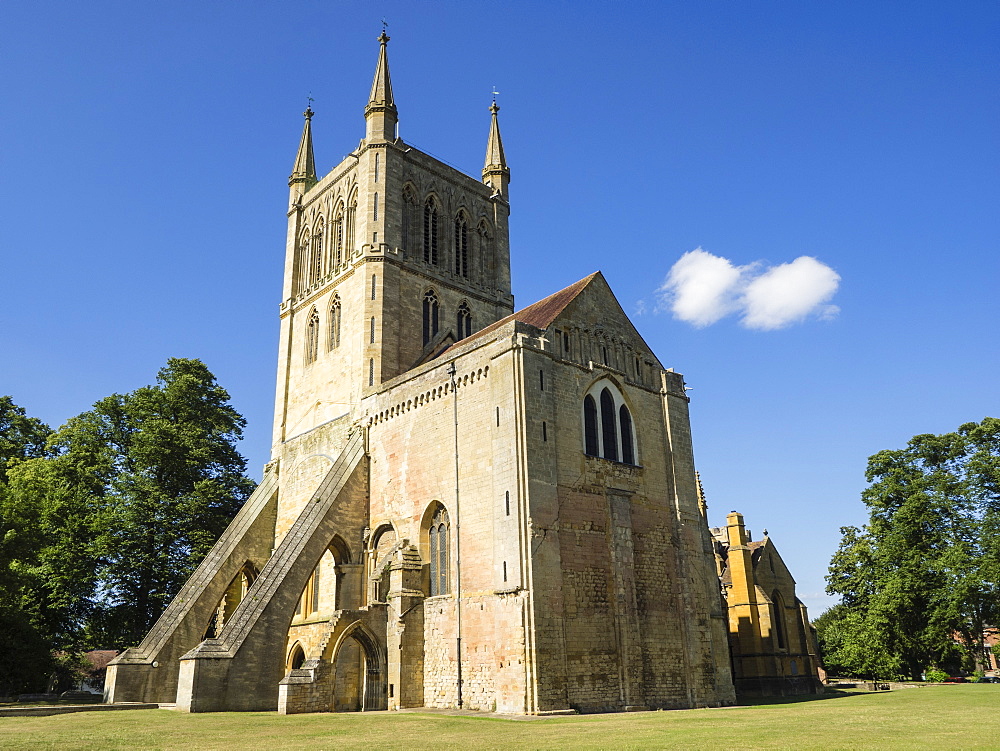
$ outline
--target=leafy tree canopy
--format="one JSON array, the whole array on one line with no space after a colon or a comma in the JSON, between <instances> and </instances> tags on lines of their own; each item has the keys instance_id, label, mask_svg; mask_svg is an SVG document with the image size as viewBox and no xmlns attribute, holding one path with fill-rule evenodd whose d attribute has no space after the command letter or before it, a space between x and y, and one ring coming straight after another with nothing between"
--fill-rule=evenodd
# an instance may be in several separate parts
<instances>
[{"instance_id":1,"label":"leafy tree canopy","mask_svg":"<svg viewBox=\"0 0 1000 751\"><path fill-rule=\"evenodd\" d=\"M7 400L0 400L0 455L6 469L0 484L0 576L4 587L0 605L17 614L51 649L120 648L138 643L253 490L254 483L245 476L245 461L235 448L246 423L207 367L198 360L172 359L159 372L155 384L129 393L109 396L53 433ZM0 611L0 629L8 622Z\"/></svg>"},{"instance_id":2,"label":"leafy tree canopy","mask_svg":"<svg viewBox=\"0 0 1000 751\"><path fill-rule=\"evenodd\" d=\"M823 638L829 661L857 675L905 675L915 679L931 665L954 669L982 650L983 627L1000 621L1000 420L986 417L981 423L967 423L951 434L914 436L905 449L881 451L870 458L866 476L870 484L861 496L869 511L869 523L862 528L843 527L841 545L830 563L827 592L841 596L842 605L831 613ZM955 641L956 635L965 646L965 654Z\"/></svg>"}]
</instances>

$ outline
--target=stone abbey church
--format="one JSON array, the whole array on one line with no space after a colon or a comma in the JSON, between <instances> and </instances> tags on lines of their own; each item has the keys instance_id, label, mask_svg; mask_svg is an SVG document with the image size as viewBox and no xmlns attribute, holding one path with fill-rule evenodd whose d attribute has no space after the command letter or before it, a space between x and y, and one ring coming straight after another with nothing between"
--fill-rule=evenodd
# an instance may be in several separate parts
<instances>
[{"instance_id":1,"label":"stone abbey church","mask_svg":"<svg viewBox=\"0 0 1000 751\"><path fill-rule=\"evenodd\" d=\"M360 145L324 177L316 175L308 110L290 184L272 457L258 488L140 645L118 656L108 670L107 700L172 703L190 712L230 710L331 711L455 706L488 711L535 714L727 705L735 701L727 628L711 538L697 490L684 379L663 366L632 325L599 272L515 313L510 282L508 170L494 102L481 180L464 174L399 139L384 32Z\"/></svg>"}]
</instances>

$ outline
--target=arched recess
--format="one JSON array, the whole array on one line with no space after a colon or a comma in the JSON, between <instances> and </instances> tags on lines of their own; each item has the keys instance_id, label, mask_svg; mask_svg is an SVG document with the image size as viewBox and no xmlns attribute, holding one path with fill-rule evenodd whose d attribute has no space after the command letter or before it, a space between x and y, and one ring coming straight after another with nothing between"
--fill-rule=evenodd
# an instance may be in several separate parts
<instances>
[{"instance_id":1,"label":"arched recess","mask_svg":"<svg viewBox=\"0 0 1000 751\"><path fill-rule=\"evenodd\" d=\"M387 709L387 677L385 648L361 621L356 621L345 629L335 641L328 646L323 658L328 659L333 669L332 695L330 705L332 711L376 711Z\"/></svg>"},{"instance_id":2,"label":"arched recess","mask_svg":"<svg viewBox=\"0 0 1000 751\"><path fill-rule=\"evenodd\" d=\"M388 522L377 527L370 537L368 551L369 572L368 579L370 583L368 602L385 602L388 594L389 576L386 566L390 554L397 543L398 537L394 528Z\"/></svg>"},{"instance_id":3,"label":"arched recess","mask_svg":"<svg viewBox=\"0 0 1000 751\"><path fill-rule=\"evenodd\" d=\"M229 584L212 615L204 634L203 638L217 638L222 631L228 618L233 614L246 595L250 587L258 576L258 571L252 562L247 561Z\"/></svg>"},{"instance_id":4,"label":"arched recess","mask_svg":"<svg viewBox=\"0 0 1000 751\"><path fill-rule=\"evenodd\" d=\"M289 650L286 662L286 669L291 670L296 670L302 667L302 666L305 661L305 652L300 642L296 641Z\"/></svg>"}]
</instances>

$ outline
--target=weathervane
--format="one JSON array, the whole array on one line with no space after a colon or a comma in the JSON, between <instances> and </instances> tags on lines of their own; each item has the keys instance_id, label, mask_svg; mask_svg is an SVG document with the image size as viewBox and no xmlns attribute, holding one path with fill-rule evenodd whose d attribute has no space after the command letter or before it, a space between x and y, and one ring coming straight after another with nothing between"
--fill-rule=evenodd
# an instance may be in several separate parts
<instances>
[{"instance_id":1,"label":"weathervane","mask_svg":"<svg viewBox=\"0 0 1000 751\"><path fill-rule=\"evenodd\" d=\"M387 26L387 22L384 16L381 20L383 34L386 34L385 33Z\"/></svg>"},{"instance_id":2,"label":"weathervane","mask_svg":"<svg viewBox=\"0 0 1000 751\"><path fill-rule=\"evenodd\" d=\"M492 88L493 103L496 104L496 98L500 93L501 92L497 91L495 85Z\"/></svg>"}]
</instances>

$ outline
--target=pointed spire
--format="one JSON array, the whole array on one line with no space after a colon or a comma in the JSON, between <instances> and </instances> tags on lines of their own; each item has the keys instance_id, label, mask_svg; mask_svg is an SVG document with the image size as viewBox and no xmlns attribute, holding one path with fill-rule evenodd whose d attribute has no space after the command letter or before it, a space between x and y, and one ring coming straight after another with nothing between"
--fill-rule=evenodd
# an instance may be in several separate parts
<instances>
[{"instance_id":1,"label":"pointed spire","mask_svg":"<svg viewBox=\"0 0 1000 751\"><path fill-rule=\"evenodd\" d=\"M314 113L309 106L303 114L305 122L292 173L289 179L289 185L303 184L299 194L302 194L317 181L311 131L311 119Z\"/></svg>"},{"instance_id":2,"label":"pointed spire","mask_svg":"<svg viewBox=\"0 0 1000 751\"><path fill-rule=\"evenodd\" d=\"M380 48L378 61L369 100L365 110L365 115L367 123L366 136L367 140L395 140L395 133L398 115L393 96L386 49L387 43L390 39L383 30L379 38Z\"/></svg>"},{"instance_id":3,"label":"pointed spire","mask_svg":"<svg viewBox=\"0 0 1000 751\"><path fill-rule=\"evenodd\" d=\"M490 108L491 116L491 124L486 152L485 165L483 171L483 182L492 186L505 198L507 197L507 188L510 178L510 171L506 163L503 146L498 123L498 116L499 108L494 99Z\"/></svg>"}]
</instances>

